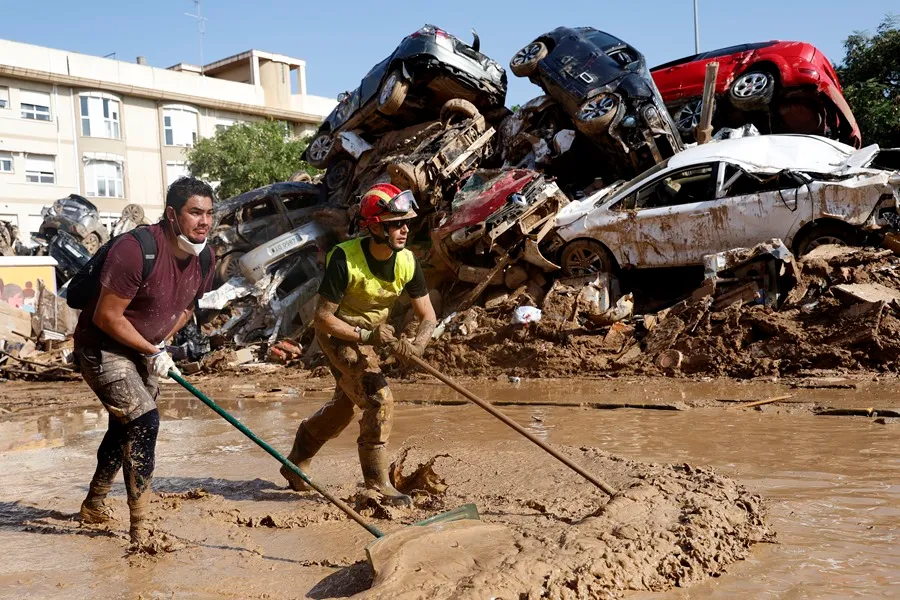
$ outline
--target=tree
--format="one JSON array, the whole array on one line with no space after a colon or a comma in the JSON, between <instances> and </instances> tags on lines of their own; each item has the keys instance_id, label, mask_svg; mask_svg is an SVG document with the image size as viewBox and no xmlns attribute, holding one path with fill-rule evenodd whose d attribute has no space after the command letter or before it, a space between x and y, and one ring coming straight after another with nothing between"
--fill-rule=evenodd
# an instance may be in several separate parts
<instances>
[{"instance_id":1,"label":"tree","mask_svg":"<svg viewBox=\"0 0 900 600\"><path fill-rule=\"evenodd\" d=\"M836 68L844 89L844 94L859 124L864 144L876 143L883 147L900 147L900 33L897 17L887 16L878 27L874 36L864 32L855 32L844 41L846 53L843 64Z\"/></svg>"},{"instance_id":2,"label":"tree","mask_svg":"<svg viewBox=\"0 0 900 600\"><path fill-rule=\"evenodd\" d=\"M188 167L192 175L219 182L217 195L224 199L262 186L281 181L287 181L293 173L303 169L311 175L318 171L300 159L302 154L309 142L308 138L303 139L289 138L290 131L284 122L264 120L247 123L237 123L226 129L218 131L214 137L201 139L187 154Z\"/></svg>"}]
</instances>

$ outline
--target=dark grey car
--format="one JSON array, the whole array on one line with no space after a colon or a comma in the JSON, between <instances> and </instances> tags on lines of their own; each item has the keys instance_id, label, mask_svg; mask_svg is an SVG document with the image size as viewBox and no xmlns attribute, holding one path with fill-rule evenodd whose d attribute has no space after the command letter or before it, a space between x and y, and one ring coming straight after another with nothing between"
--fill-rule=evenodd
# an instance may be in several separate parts
<instances>
[{"instance_id":1,"label":"dark grey car","mask_svg":"<svg viewBox=\"0 0 900 600\"><path fill-rule=\"evenodd\" d=\"M470 101L483 112L504 106L507 88L507 76L502 66L479 52L480 42L477 36L471 46L433 25L426 25L404 39L392 54L377 64L365 75L357 89L339 96L339 105L326 117L306 151L304 159L317 168L325 168L334 164L339 153L336 148L336 137L341 131L359 130L364 134L372 135L438 118L441 107L450 99L462 98Z\"/></svg>"},{"instance_id":2,"label":"dark grey car","mask_svg":"<svg viewBox=\"0 0 900 600\"><path fill-rule=\"evenodd\" d=\"M520 50L511 60L510 67L516 76L527 77L558 102L573 119L577 128L606 151L610 162L611 178L630 178L683 149L680 137L650 74L643 55L627 43L607 33L588 27L571 28L560 27L541 36Z\"/></svg>"}]
</instances>

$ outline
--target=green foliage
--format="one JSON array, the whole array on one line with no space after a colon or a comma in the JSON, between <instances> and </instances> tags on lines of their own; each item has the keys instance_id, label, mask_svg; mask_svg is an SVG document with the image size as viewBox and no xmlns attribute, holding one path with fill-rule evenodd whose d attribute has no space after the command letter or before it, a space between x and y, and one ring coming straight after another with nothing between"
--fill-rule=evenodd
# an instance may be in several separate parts
<instances>
[{"instance_id":1,"label":"green foliage","mask_svg":"<svg viewBox=\"0 0 900 600\"><path fill-rule=\"evenodd\" d=\"M214 137L201 139L187 154L188 169L192 175L220 183L217 193L219 198L224 199L268 184L288 180L296 171L303 170L312 175L318 171L300 159L310 139L290 139L288 126L282 122L270 120L245 123L237 123L226 129L217 132Z\"/></svg>"},{"instance_id":2,"label":"green foliage","mask_svg":"<svg viewBox=\"0 0 900 600\"><path fill-rule=\"evenodd\" d=\"M844 41L846 53L843 64L836 69L844 89L844 94L853 111L861 130L864 145L876 143L883 147L900 147L900 33L897 17L887 16L878 27L874 36L864 32L855 32Z\"/></svg>"}]
</instances>

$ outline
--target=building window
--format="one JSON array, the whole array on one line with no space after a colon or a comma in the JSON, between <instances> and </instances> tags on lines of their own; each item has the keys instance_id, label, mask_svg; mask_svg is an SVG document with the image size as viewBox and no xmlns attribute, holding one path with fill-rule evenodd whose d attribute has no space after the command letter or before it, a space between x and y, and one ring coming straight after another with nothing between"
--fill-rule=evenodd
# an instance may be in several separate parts
<instances>
[{"instance_id":1,"label":"building window","mask_svg":"<svg viewBox=\"0 0 900 600\"><path fill-rule=\"evenodd\" d=\"M88 160L85 165L85 183L87 197L103 197L124 198L123 167L120 162L105 160Z\"/></svg>"},{"instance_id":2,"label":"building window","mask_svg":"<svg viewBox=\"0 0 900 600\"><path fill-rule=\"evenodd\" d=\"M50 95L46 93L22 90L20 96L21 117L24 119L34 120L51 121L50 104Z\"/></svg>"},{"instance_id":3,"label":"building window","mask_svg":"<svg viewBox=\"0 0 900 600\"><path fill-rule=\"evenodd\" d=\"M182 161L166 161L166 173L167 187L171 185L175 181L181 177L187 176L189 175L189 171L187 167L187 163Z\"/></svg>"},{"instance_id":4,"label":"building window","mask_svg":"<svg viewBox=\"0 0 900 600\"><path fill-rule=\"evenodd\" d=\"M82 94L80 98L82 131L82 136L93 137L99 137L120 139L119 101L115 98L91 94L87 95Z\"/></svg>"},{"instance_id":5,"label":"building window","mask_svg":"<svg viewBox=\"0 0 900 600\"><path fill-rule=\"evenodd\" d=\"M51 184L55 183L55 157L51 155L42 155L28 154L25 158L25 173L27 182Z\"/></svg>"},{"instance_id":6,"label":"building window","mask_svg":"<svg viewBox=\"0 0 900 600\"><path fill-rule=\"evenodd\" d=\"M13 173L13 158L11 153L5 152L0 152L0 173Z\"/></svg>"},{"instance_id":7,"label":"building window","mask_svg":"<svg viewBox=\"0 0 900 600\"><path fill-rule=\"evenodd\" d=\"M197 124L197 111L189 106L180 105L163 107L165 146L178 146L191 147L198 141Z\"/></svg>"},{"instance_id":8,"label":"building window","mask_svg":"<svg viewBox=\"0 0 900 600\"><path fill-rule=\"evenodd\" d=\"M9 108L9 93L7 87L0 87L0 109Z\"/></svg>"}]
</instances>

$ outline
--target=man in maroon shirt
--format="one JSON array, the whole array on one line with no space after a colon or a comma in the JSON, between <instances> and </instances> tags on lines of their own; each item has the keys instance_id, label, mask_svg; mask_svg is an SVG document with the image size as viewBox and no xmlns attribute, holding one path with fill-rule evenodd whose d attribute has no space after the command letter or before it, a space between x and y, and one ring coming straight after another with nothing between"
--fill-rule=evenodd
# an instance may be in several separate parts
<instances>
[{"instance_id":1,"label":"man in maroon shirt","mask_svg":"<svg viewBox=\"0 0 900 600\"><path fill-rule=\"evenodd\" d=\"M211 224L214 193L209 185L197 179L185 177L173 183L167 191L165 212L160 222L148 227L156 243L156 255L147 279L143 278L144 253L137 238L130 234L121 235L110 248L100 275L100 292L82 311L75 333L75 349L83 376L109 413L109 426L97 452L98 465L79 513L85 523L102 523L112 519L105 499L120 468L124 473L130 517L130 535L132 543L141 548L149 533L145 523L149 501L149 491L155 460L155 446L159 425L159 415L156 404L159 377L165 377L175 366L165 349L165 342L190 319L196 302L211 286L214 269L211 258L206 277L202 275L200 254L212 251L205 245Z\"/></svg>"}]
</instances>

